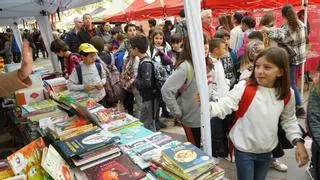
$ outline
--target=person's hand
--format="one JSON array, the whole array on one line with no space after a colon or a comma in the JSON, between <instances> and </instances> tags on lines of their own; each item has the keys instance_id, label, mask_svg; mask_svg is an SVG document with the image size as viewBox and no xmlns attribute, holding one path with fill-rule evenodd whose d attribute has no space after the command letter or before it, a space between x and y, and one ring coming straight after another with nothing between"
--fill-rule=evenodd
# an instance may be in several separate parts
<instances>
[{"instance_id":1,"label":"person's hand","mask_svg":"<svg viewBox=\"0 0 320 180\"><path fill-rule=\"evenodd\" d=\"M29 46L29 42L26 40L24 40L22 46L22 56L23 56L22 60L21 67L18 72L18 75L19 79L23 81L28 78L32 71L32 67L33 61L31 52L31 48Z\"/></svg>"},{"instance_id":2,"label":"person's hand","mask_svg":"<svg viewBox=\"0 0 320 180\"><path fill-rule=\"evenodd\" d=\"M94 86L99 90L100 90L104 88L103 84L98 84Z\"/></svg>"},{"instance_id":3,"label":"person's hand","mask_svg":"<svg viewBox=\"0 0 320 180\"><path fill-rule=\"evenodd\" d=\"M200 96L199 92L197 92L194 97L195 101L196 104L200 105L201 102L200 97Z\"/></svg>"},{"instance_id":4,"label":"person's hand","mask_svg":"<svg viewBox=\"0 0 320 180\"><path fill-rule=\"evenodd\" d=\"M308 154L305 147L303 143L299 142L296 145L296 160L298 164L299 167L301 167L307 164L309 160L308 155Z\"/></svg>"},{"instance_id":5,"label":"person's hand","mask_svg":"<svg viewBox=\"0 0 320 180\"><path fill-rule=\"evenodd\" d=\"M84 85L84 89L87 93L88 92L92 90L96 88L95 87L94 85Z\"/></svg>"}]
</instances>

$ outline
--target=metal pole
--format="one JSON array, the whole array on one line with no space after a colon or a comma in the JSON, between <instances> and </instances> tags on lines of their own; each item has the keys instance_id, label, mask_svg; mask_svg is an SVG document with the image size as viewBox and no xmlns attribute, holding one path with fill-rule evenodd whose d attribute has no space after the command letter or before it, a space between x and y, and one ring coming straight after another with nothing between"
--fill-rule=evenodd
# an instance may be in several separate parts
<instances>
[{"instance_id":1,"label":"metal pole","mask_svg":"<svg viewBox=\"0 0 320 180\"><path fill-rule=\"evenodd\" d=\"M301 100L304 101L304 78L305 66L305 62L302 63L301 73L302 71L301 78L301 92L300 97L301 95ZM308 0L302 0L303 5L304 9L304 21L305 27L307 27L307 23L308 9ZM304 30L307 31L307 29Z\"/></svg>"}]
</instances>

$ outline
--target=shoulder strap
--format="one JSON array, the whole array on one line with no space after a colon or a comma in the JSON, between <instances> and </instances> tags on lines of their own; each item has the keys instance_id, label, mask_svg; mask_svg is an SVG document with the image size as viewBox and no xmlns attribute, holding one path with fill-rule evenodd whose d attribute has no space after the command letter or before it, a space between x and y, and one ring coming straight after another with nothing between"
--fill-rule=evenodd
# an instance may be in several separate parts
<instances>
[{"instance_id":1,"label":"shoulder strap","mask_svg":"<svg viewBox=\"0 0 320 180\"><path fill-rule=\"evenodd\" d=\"M79 84L83 84L82 75L82 70L80 65L77 65L76 67L77 77L78 75L78 80Z\"/></svg>"},{"instance_id":2,"label":"shoulder strap","mask_svg":"<svg viewBox=\"0 0 320 180\"><path fill-rule=\"evenodd\" d=\"M230 131L231 129L239 118L243 117L243 116L246 112L250 105L252 101L255 96L257 88L257 86L251 85L246 85L244 92L239 102L238 107L239 107L237 111L235 112L235 116L233 120L231 125L230 125L228 130Z\"/></svg>"},{"instance_id":3,"label":"shoulder strap","mask_svg":"<svg viewBox=\"0 0 320 180\"><path fill-rule=\"evenodd\" d=\"M291 98L291 89L290 92L284 99L284 105L286 106L290 100Z\"/></svg>"},{"instance_id":4,"label":"shoulder strap","mask_svg":"<svg viewBox=\"0 0 320 180\"><path fill-rule=\"evenodd\" d=\"M186 86L188 87L191 83L194 77L194 71L192 65L191 66L190 62L187 61L187 67L188 65L187 74Z\"/></svg>"},{"instance_id":5,"label":"shoulder strap","mask_svg":"<svg viewBox=\"0 0 320 180\"><path fill-rule=\"evenodd\" d=\"M98 71L100 78L101 80L102 78L102 71L101 64L99 62L95 62L96 67Z\"/></svg>"}]
</instances>

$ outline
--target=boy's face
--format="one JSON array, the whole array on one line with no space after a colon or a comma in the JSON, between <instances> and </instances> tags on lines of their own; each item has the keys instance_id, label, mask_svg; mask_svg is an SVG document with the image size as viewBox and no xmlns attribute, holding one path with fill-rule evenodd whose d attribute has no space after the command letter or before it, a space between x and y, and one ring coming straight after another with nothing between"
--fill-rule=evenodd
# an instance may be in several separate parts
<instances>
[{"instance_id":1,"label":"boy's face","mask_svg":"<svg viewBox=\"0 0 320 180\"><path fill-rule=\"evenodd\" d=\"M226 45L223 41L223 43L221 43L219 48L215 48L213 51L215 52L213 52L216 57L219 58L225 54L226 50Z\"/></svg>"},{"instance_id":2,"label":"boy's face","mask_svg":"<svg viewBox=\"0 0 320 180\"><path fill-rule=\"evenodd\" d=\"M183 42L182 41L177 43L176 42L172 43L172 49L177 52L178 51L180 51L181 47Z\"/></svg>"},{"instance_id":3,"label":"boy's face","mask_svg":"<svg viewBox=\"0 0 320 180\"><path fill-rule=\"evenodd\" d=\"M138 50L137 48L131 48L130 53L132 56L138 56L139 51Z\"/></svg>"},{"instance_id":4,"label":"boy's face","mask_svg":"<svg viewBox=\"0 0 320 180\"><path fill-rule=\"evenodd\" d=\"M248 25L244 23L241 23L241 28L243 32L244 32L249 29Z\"/></svg>"},{"instance_id":5,"label":"boy's face","mask_svg":"<svg viewBox=\"0 0 320 180\"><path fill-rule=\"evenodd\" d=\"M224 36L224 40L226 44L226 49L227 51L230 46L230 37L226 36Z\"/></svg>"},{"instance_id":6,"label":"boy's face","mask_svg":"<svg viewBox=\"0 0 320 180\"><path fill-rule=\"evenodd\" d=\"M127 34L129 39L135 36L136 34L136 28L132 26L130 26L129 25Z\"/></svg>"},{"instance_id":7,"label":"boy's face","mask_svg":"<svg viewBox=\"0 0 320 180\"><path fill-rule=\"evenodd\" d=\"M89 65L94 63L96 59L97 55L96 53L89 53L87 57L83 56L81 56L84 64Z\"/></svg>"}]
</instances>

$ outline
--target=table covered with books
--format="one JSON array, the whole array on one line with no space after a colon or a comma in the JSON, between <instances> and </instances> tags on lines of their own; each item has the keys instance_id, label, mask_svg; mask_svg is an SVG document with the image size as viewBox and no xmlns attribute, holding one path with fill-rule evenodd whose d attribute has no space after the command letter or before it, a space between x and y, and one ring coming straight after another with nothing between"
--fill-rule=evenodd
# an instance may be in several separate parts
<instances>
[{"instance_id":1,"label":"table covered with books","mask_svg":"<svg viewBox=\"0 0 320 180\"><path fill-rule=\"evenodd\" d=\"M21 126L20 130L25 138L25 145L4 159L0 161L0 179L26 179L30 180L47 179L71 180L75 179L82 180L101 180L164 179L171 180L190 179L224 179L224 170L218 166L218 160L207 155L200 149L188 142L179 142L161 132L153 132L143 127L142 123L136 118L116 108L106 108L92 100L86 93L66 90L64 77L44 81L44 99L20 104L20 108L13 108L17 126Z\"/></svg>"}]
</instances>

